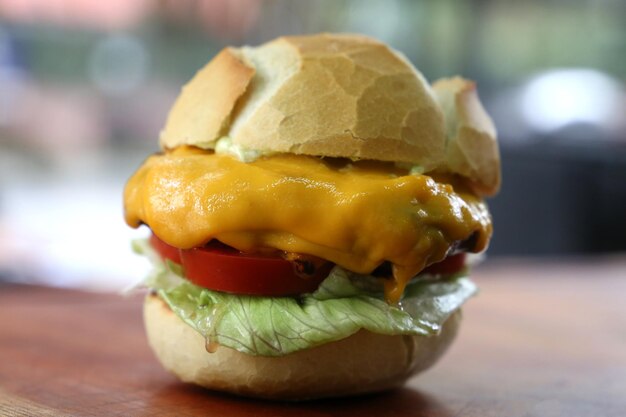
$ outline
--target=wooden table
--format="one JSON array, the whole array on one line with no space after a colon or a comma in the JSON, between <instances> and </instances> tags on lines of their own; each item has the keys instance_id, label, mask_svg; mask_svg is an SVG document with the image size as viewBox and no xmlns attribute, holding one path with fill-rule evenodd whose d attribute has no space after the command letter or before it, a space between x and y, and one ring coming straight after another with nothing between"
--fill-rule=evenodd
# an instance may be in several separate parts
<instances>
[{"instance_id":1,"label":"wooden table","mask_svg":"<svg viewBox=\"0 0 626 417\"><path fill-rule=\"evenodd\" d=\"M497 262L482 267L473 274L483 291L465 308L465 323L458 340L446 357L432 370L411 380L405 388L387 393L359 398L305 403L277 403L244 399L208 391L181 383L160 368L145 343L140 314L141 299L28 286L0 285L0 416L98 415L141 416L316 416L505 416L509 417L544 416L626 416L626 259L605 259L585 262Z\"/></svg>"}]
</instances>

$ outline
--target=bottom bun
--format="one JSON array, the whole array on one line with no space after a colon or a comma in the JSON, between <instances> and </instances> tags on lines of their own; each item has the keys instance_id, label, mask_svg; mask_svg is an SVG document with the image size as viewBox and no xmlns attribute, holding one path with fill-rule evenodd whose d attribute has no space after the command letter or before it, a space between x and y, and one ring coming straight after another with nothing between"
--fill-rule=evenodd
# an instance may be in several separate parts
<instances>
[{"instance_id":1,"label":"bottom bun","mask_svg":"<svg viewBox=\"0 0 626 417\"><path fill-rule=\"evenodd\" d=\"M461 319L460 309L456 311L444 324L442 330L438 335L429 337L401 335L393 336L377 334L364 330L342 340L279 357L252 356L220 345L212 354L206 351L204 338L175 315L157 295L152 294L147 296L144 307L144 318L149 343L163 366L184 381L211 389L249 396L274 399L297 400L354 395L385 390L401 385L407 378L432 366L451 343L457 332Z\"/></svg>"}]
</instances>

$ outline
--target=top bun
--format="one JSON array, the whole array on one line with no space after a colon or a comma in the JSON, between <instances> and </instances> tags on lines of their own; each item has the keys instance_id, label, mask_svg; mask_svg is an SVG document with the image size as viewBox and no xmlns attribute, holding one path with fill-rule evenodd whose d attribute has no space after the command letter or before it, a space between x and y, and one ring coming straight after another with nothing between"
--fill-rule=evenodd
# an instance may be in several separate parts
<instances>
[{"instance_id":1,"label":"top bun","mask_svg":"<svg viewBox=\"0 0 626 417\"><path fill-rule=\"evenodd\" d=\"M459 92L443 83L442 93L437 95L422 75L404 56L378 41L359 35L320 34L320 35L282 37L258 47L225 48L187 84L173 106L160 137L161 147L170 149L183 145L212 149L220 137L229 136L234 144L244 148L264 152L285 152L310 155L402 162L420 165L424 172L439 171L458 173L471 179L480 194L494 194L499 185L499 161L494 126L474 94L470 107L481 111L465 111L468 100L457 100L457 106L450 106L447 98ZM453 150L448 144L457 144ZM489 157L483 156L487 148Z\"/></svg>"},{"instance_id":2,"label":"top bun","mask_svg":"<svg viewBox=\"0 0 626 417\"><path fill-rule=\"evenodd\" d=\"M446 158L444 170L458 174L469 178L473 181L475 190L480 194L493 195L498 191L501 179L500 172L500 159L495 127L479 100L474 82L458 77L437 80L433 86L437 100L444 113L446 122Z\"/></svg>"}]
</instances>

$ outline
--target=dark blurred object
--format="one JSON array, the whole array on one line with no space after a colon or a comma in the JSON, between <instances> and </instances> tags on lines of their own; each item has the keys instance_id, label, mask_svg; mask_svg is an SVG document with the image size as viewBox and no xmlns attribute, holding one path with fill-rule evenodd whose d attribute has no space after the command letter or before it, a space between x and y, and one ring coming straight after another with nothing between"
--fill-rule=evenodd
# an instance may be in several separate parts
<instances>
[{"instance_id":1,"label":"dark blurred object","mask_svg":"<svg viewBox=\"0 0 626 417\"><path fill-rule=\"evenodd\" d=\"M499 195L490 202L495 224L494 237L489 251L490 255L550 255L626 251L626 143L608 143L588 141L566 144L544 138L526 145L502 145L503 187Z\"/></svg>"}]
</instances>

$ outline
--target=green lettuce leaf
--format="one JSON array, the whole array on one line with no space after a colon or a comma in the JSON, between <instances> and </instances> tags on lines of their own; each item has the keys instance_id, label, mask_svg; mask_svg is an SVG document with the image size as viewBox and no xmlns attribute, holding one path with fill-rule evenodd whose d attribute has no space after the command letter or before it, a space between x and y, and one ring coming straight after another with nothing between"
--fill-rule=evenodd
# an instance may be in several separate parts
<instances>
[{"instance_id":1,"label":"green lettuce leaf","mask_svg":"<svg viewBox=\"0 0 626 417\"><path fill-rule=\"evenodd\" d=\"M155 289L159 295L180 318L210 341L251 355L280 356L345 338L362 329L381 334L394 335L404 334L429 336L437 334L447 318L476 292L476 286L466 277L454 277L437 280L422 279L412 283L406 289L403 298L398 305L390 305L384 301L382 292L367 290L358 285L359 278L336 266L314 293L295 298L283 297L261 297L237 295L210 290L194 285L181 276L180 266L172 263L164 264L152 255L148 244L138 249L136 244L135 249L149 256L155 265L154 270L145 283L149 287Z\"/></svg>"}]
</instances>

